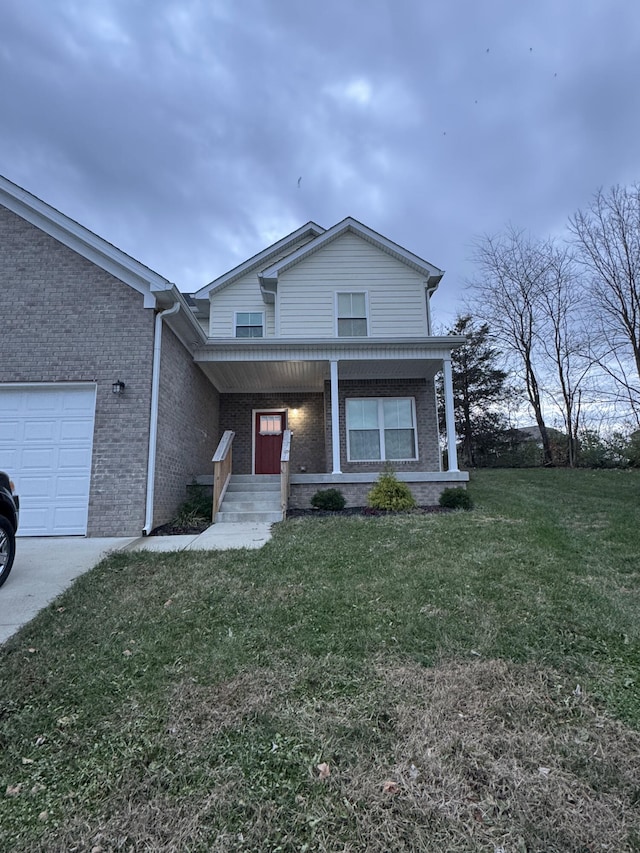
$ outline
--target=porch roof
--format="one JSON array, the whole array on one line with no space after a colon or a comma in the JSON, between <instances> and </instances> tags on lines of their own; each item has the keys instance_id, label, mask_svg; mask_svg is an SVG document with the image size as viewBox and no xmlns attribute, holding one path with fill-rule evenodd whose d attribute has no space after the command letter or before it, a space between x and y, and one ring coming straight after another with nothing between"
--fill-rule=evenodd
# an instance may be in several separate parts
<instances>
[{"instance_id":1,"label":"porch roof","mask_svg":"<svg viewBox=\"0 0 640 853\"><path fill-rule=\"evenodd\" d=\"M466 339L460 335L415 339L323 339L307 340L282 338L209 340L195 351L194 359L219 391L225 393L268 392L318 392L324 390L324 382L330 379L330 362L339 361L339 379L428 379L433 377L454 348L464 343Z\"/></svg>"}]
</instances>

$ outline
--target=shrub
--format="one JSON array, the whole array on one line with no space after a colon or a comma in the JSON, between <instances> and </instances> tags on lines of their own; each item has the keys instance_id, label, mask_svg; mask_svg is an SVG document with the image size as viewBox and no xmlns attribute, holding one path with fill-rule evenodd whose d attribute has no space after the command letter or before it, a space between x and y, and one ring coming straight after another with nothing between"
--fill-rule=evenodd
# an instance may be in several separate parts
<instances>
[{"instance_id":1,"label":"shrub","mask_svg":"<svg viewBox=\"0 0 640 853\"><path fill-rule=\"evenodd\" d=\"M631 464L628 452L630 445L629 439L617 431L609 435L601 435L598 431L586 429L579 434L578 463L581 467L594 468L623 468Z\"/></svg>"},{"instance_id":2,"label":"shrub","mask_svg":"<svg viewBox=\"0 0 640 853\"><path fill-rule=\"evenodd\" d=\"M393 471L384 471L379 477L377 481L367 496L367 505L374 509L393 511L402 511L416 508L416 501L407 484L398 480Z\"/></svg>"},{"instance_id":3,"label":"shrub","mask_svg":"<svg viewBox=\"0 0 640 853\"><path fill-rule=\"evenodd\" d=\"M341 492L338 489L332 488L331 489L321 490L317 491L311 499L311 505L316 509L332 511L338 511L343 510L346 504L346 500Z\"/></svg>"},{"instance_id":4,"label":"shrub","mask_svg":"<svg viewBox=\"0 0 640 853\"><path fill-rule=\"evenodd\" d=\"M440 496L439 501L440 506L447 508L470 510L473 506L473 502L469 493L463 488L458 487L456 488L448 488L444 489Z\"/></svg>"},{"instance_id":5,"label":"shrub","mask_svg":"<svg viewBox=\"0 0 640 853\"><path fill-rule=\"evenodd\" d=\"M212 498L211 491L202 486L193 483L187 487L188 498L181 504L177 511L174 522L178 524L185 525L196 524L203 519L210 519L212 511Z\"/></svg>"}]
</instances>

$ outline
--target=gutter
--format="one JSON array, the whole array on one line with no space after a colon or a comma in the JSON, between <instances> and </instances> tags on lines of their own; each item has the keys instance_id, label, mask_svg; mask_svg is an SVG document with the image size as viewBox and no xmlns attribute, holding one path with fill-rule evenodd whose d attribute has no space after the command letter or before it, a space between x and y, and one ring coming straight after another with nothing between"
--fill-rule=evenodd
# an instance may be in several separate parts
<instances>
[{"instance_id":1,"label":"gutter","mask_svg":"<svg viewBox=\"0 0 640 853\"><path fill-rule=\"evenodd\" d=\"M155 318L154 345L152 375L152 384L149 439L145 521L145 525L142 532L142 536L147 536L152 529L155 480L155 468L157 448L157 430L159 399L160 365L161 355L162 327L163 319L178 312L181 306L180 302L176 302L172 307L158 313Z\"/></svg>"}]
</instances>

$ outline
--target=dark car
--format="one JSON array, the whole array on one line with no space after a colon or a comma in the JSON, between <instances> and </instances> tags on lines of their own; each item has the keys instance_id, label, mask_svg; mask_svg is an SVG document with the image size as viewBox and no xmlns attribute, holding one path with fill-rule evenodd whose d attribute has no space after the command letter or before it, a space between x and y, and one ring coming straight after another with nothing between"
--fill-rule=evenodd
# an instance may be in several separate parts
<instances>
[{"instance_id":1,"label":"dark car","mask_svg":"<svg viewBox=\"0 0 640 853\"><path fill-rule=\"evenodd\" d=\"M15 540L19 516L19 499L15 492L14 484L6 473L0 471L0 587L5 582L10 572L15 557Z\"/></svg>"}]
</instances>

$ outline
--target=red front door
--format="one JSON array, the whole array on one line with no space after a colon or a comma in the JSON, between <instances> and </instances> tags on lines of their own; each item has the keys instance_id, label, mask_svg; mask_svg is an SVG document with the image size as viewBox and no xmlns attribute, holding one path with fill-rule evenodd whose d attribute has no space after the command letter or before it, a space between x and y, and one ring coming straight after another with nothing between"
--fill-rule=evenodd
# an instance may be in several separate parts
<instances>
[{"instance_id":1,"label":"red front door","mask_svg":"<svg viewBox=\"0 0 640 853\"><path fill-rule=\"evenodd\" d=\"M286 428L286 411L261 411L255 413L255 474L280 474L280 461L283 437L283 433Z\"/></svg>"}]
</instances>

